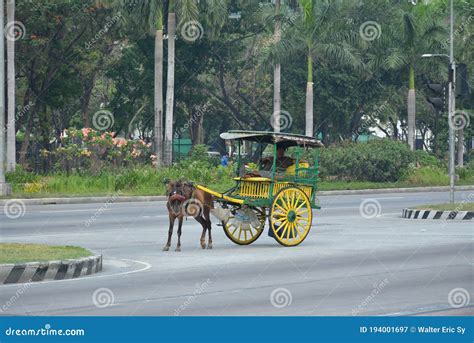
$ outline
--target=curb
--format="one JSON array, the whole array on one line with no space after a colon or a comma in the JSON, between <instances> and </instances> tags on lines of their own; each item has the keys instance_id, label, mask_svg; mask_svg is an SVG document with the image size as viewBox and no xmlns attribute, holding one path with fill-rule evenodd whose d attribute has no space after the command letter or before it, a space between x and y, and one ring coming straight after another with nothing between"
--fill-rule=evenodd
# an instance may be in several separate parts
<instances>
[{"instance_id":1,"label":"curb","mask_svg":"<svg viewBox=\"0 0 474 343\"><path fill-rule=\"evenodd\" d=\"M80 197L58 198L48 198L8 199L0 200L0 206L4 206L10 202L18 202L27 205L43 205L66 204L77 204L106 203L140 202L163 201L168 201L166 196L112 196L92 197ZM449 186L435 186L433 187L394 188L367 189L359 190L345 190L323 191L318 191L317 195L321 196L342 195L380 194L387 193L405 193L428 192L436 192L449 191ZM474 191L474 186L459 186L455 187L455 191Z\"/></svg>"},{"instance_id":2,"label":"curb","mask_svg":"<svg viewBox=\"0 0 474 343\"><path fill-rule=\"evenodd\" d=\"M96 273L102 270L102 255L97 255L76 259L71 259L59 261L41 262L35 262L19 264L0 264L0 284L28 283L49 280L60 280L77 278Z\"/></svg>"},{"instance_id":3,"label":"curb","mask_svg":"<svg viewBox=\"0 0 474 343\"><path fill-rule=\"evenodd\" d=\"M449 211L429 210L411 209L407 208L402 210L402 218L411 219L431 219L438 220L436 219L447 220L470 220L474 219L474 211Z\"/></svg>"},{"instance_id":4,"label":"curb","mask_svg":"<svg viewBox=\"0 0 474 343\"><path fill-rule=\"evenodd\" d=\"M394 193L406 193L429 192L441 192L450 190L450 186L434 186L432 187L420 187L392 188L367 189L359 190L345 190L323 191L318 191L317 195L352 195L371 194ZM466 186L456 186L454 191L474 191L474 186L468 185Z\"/></svg>"}]
</instances>

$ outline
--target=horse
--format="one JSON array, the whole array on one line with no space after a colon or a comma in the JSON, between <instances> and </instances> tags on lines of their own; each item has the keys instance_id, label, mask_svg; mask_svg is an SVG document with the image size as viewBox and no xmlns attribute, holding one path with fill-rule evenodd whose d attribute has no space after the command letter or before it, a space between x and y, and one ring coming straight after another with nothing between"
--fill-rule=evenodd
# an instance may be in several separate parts
<instances>
[{"instance_id":1,"label":"horse","mask_svg":"<svg viewBox=\"0 0 474 343\"><path fill-rule=\"evenodd\" d=\"M178 241L175 251L181 251L181 243L180 239L182 230L182 225L184 216L191 216L202 225L202 232L200 242L202 249L213 249L212 241L211 228L210 211L213 207L213 200L211 195L201 190L196 188L192 182L177 180L179 181L173 181L166 179L162 182L165 184L167 198L168 196L167 206L169 217L169 223L168 240L162 251L169 251L175 220L178 219ZM208 243L206 246L206 230L208 233Z\"/></svg>"}]
</instances>

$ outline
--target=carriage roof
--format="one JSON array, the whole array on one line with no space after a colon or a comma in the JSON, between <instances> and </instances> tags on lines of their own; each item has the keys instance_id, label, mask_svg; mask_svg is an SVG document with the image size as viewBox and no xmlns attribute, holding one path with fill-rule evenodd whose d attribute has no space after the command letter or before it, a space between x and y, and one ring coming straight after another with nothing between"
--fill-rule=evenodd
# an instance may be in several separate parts
<instances>
[{"instance_id":1,"label":"carriage roof","mask_svg":"<svg viewBox=\"0 0 474 343\"><path fill-rule=\"evenodd\" d=\"M286 147L295 146L312 147L312 148L325 146L316 138L302 135L287 133L281 133L266 131L255 131L233 130L229 131L221 134L220 137L226 140L234 140L238 139L259 142L259 143L276 144Z\"/></svg>"}]
</instances>

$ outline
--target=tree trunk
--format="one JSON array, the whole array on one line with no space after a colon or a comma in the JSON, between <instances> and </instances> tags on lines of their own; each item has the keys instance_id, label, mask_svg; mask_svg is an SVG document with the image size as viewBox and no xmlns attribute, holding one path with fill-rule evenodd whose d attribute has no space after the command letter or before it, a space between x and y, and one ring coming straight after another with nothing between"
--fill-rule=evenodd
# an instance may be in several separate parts
<instances>
[{"instance_id":1,"label":"tree trunk","mask_svg":"<svg viewBox=\"0 0 474 343\"><path fill-rule=\"evenodd\" d=\"M281 100L281 95L280 91L281 87L281 66L278 62L274 67L274 87L273 110L273 127L275 132L280 132L280 122ZM275 23L274 41L276 45L281 39L281 24L278 18ZM275 11L276 15L279 15L280 9L280 0L275 0Z\"/></svg>"},{"instance_id":2,"label":"tree trunk","mask_svg":"<svg viewBox=\"0 0 474 343\"><path fill-rule=\"evenodd\" d=\"M168 12L168 59L167 82L166 107L165 139L164 142L164 164L169 167L172 163L173 133L173 118L174 96L174 78L175 56L175 40L176 18L174 12ZM170 2L170 6L174 5L172 0Z\"/></svg>"},{"instance_id":3,"label":"tree trunk","mask_svg":"<svg viewBox=\"0 0 474 343\"><path fill-rule=\"evenodd\" d=\"M312 58L309 52L308 55L308 77L306 93L306 123L305 136L313 136L313 86L312 63Z\"/></svg>"},{"instance_id":4,"label":"tree trunk","mask_svg":"<svg viewBox=\"0 0 474 343\"><path fill-rule=\"evenodd\" d=\"M16 167L16 140L15 117L15 67L14 60L15 52L14 54L15 43L14 39L11 38L6 40L7 44L7 92L8 100L7 98L8 106L7 137L7 171L15 171ZM15 16L15 0L8 0L6 5L7 15L7 22L12 23L13 24Z\"/></svg>"},{"instance_id":5,"label":"tree trunk","mask_svg":"<svg viewBox=\"0 0 474 343\"><path fill-rule=\"evenodd\" d=\"M154 137L155 139L154 144L156 159L156 167L159 168L163 166L163 30L162 26L156 31L155 42L155 50L154 93L154 113L155 117L154 124Z\"/></svg>"},{"instance_id":6,"label":"tree trunk","mask_svg":"<svg viewBox=\"0 0 474 343\"><path fill-rule=\"evenodd\" d=\"M412 64L409 71L409 89L407 101L407 113L408 117L407 120L408 124L407 133L407 138L408 144L411 150L415 150L416 129L415 127L416 107L415 84L415 79L414 68Z\"/></svg>"},{"instance_id":7,"label":"tree trunk","mask_svg":"<svg viewBox=\"0 0 474 343\"><path fill-rule=\"evenodd\" d=\"M94 87L96 75L94 71L92 76L86 80L83 81L83 94L80 100L81 114L83 122L84 127L90 128L91 126L88 109L89 107L90 100L92 93L92 91Z\"/></svg>"}]
</instances>

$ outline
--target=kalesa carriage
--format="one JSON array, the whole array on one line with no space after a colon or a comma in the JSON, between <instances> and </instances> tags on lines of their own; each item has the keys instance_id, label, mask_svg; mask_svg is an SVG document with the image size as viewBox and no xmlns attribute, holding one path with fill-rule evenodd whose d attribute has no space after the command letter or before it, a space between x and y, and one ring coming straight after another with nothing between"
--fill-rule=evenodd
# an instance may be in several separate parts
<instances>
[{"instance_id":1,"label":"kalesa carriage","mask_svg":"<svg viewBox=\"0 0 474 343\"><path fill-rule=\"evenodd\" d=\"M322 143L316 138L286 133L233 130L219 135L222 139L230 141L236 145L237 155L237 173L235 186L222 193L207 188L201 185L195 186L199 189L212 195L215 201L213 214L221 220L225 233L230 240L239 245L247 245L256 241L264 231L266 219L268 218L269 228L269 235L284 246L295 246L301 243L307 237L312 225L312 209L320 209L316 202L316 196L318 177L318 157L314 158L312 165L302 158L303 150L323 147ZM253 170L244 164L245 159L249 160L249 155L261 163ZM242 154L242 150L244 145L254 145L258 148ZM271 153L273 157L261 158L265 150ZM282 157L282 152L289 151L294 157Z\"/></svg>"}]
</instances>

